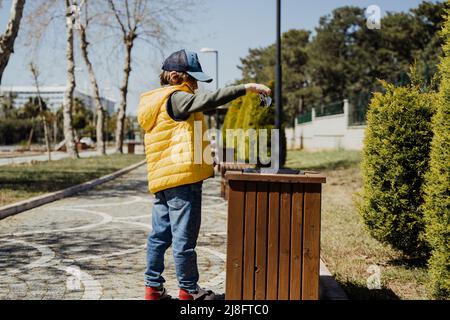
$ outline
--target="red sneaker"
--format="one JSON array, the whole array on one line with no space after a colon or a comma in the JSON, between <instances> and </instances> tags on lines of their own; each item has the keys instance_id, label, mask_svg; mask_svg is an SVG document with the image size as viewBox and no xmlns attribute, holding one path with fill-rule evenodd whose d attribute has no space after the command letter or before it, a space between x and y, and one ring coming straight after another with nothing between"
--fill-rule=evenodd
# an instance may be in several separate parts
<instances>
[{"instance_id":1,"label":"red sneaker","mask_svg":"<svg viewBox=\"0 0 450 320\"><path fill-rule=\"evenodd\" d=\"M167 294L165 287L158 288L154 287L145 287L145 300L163 300L172 298Z\"/></svg>"},{"instance_id":2,"label":"red sneaker","mask_svg":"<svg viewBox=\"0 0 450 320\"><path fill-rule=\"evenodd\" d=\"M189 292L185 290L180 288L179 293L179 300L194 300L192 295L190 294L189 293Z\"/></svg>"},{"instance_id":3,"label":"red sneaker","mask_svg":"<svg viewBox=\"0 0 450 320\"><path fill-rule=\"evenodd\" d=\"M180 288L179 293L179 300L214 300L215 296L214 292L210 290L206 290L199 287L197 287L197 291L193 293L189 293L189 292L185 290Z\"/></svg>"}]
</instances>

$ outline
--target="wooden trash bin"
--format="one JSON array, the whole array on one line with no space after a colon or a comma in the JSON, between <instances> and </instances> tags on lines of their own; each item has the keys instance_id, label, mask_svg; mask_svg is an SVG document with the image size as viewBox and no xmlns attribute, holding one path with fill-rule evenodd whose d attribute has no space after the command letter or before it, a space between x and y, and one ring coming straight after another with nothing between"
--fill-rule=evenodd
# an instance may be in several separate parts
<instances>
[{"instance_id":1,"label":"wooden trash bin","mask_svg":"<svg viewBox=\"0 0 450 320\"><path fill-rule=\"evenodd\" d=\"M127 147L128 154L135 154L135 147L136 143L134 142L130 142L127 144L128 148Z\"/></svg>"},{"instance_id":2,"label":"wooden trash bin","mask_svg":"<svg viewBox=\"0 0 450 320\"><path fill-rule=\"evenodd\" d=\"M226 162L222 162L220 167L221 179L221 197L227 200L228 198L228 185L226 177L226 172L231 171L236 171L241 172L243 169L252 168L254 167L254 165L242 163L236 163L232 162L228 163Z\"/></svg>"},{"instance_id":3,"label":"wooden trash bin","mask_svg":"<svg viewBox=\"0 0 450 320\"><path fill-rule=\"evenodd\" d=\"M318 300L319 294L320 240L321 204L321 184L326 182L326 177L316 174L297 175L293 174L270 174L248 173L230 171L225 174L229 185L226 278L226 290L225 299L230 300Z\"/></svg>"}]
</instances>

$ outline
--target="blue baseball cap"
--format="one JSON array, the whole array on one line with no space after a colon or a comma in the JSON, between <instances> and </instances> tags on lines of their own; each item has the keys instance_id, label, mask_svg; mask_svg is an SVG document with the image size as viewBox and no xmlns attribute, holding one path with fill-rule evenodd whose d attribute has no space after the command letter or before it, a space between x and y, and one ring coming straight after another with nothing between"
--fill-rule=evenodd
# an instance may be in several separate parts
<instances>
[{"instance_id":1,"label":"blue baseball cap","mask_svg":"<svg viewBox=\"0 0 450 320\"><path fill-rule=\"evenodd\" d=\"M162 70L167 71L171 71L184 72L188 74L198 81L210 83L213 79L211 77L204 73L201 66L197 54L194 52L183 50L178 51L173 53L163 62Z\"/></svg>"}]
</instances>

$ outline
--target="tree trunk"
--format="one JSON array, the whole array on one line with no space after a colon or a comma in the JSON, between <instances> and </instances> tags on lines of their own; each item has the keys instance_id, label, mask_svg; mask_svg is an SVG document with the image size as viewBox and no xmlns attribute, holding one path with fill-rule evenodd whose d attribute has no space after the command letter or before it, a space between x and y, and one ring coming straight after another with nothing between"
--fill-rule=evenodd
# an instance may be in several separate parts
<instances>
[{"instance_id":1,"label":"tree trunk","mask_svg":"<svg viewBox=\"0 0 450 320\"><path fill-rule=\"evenodd\" d=\"M66 50L67 64L67 79L66 90L64 96L64 105L63 109L64 123L64 133L66 148L70 157L75 158L79 157L74 138L72 115L73 103L73 95L75 88L75 75L74 52L73 44L74 46L74 37L73 31L74 19L71 10L71 4L70 0L65 0L66 8L66 22L67 44Z\"/></svg>"},{"instance_id":2,"label":"tree trunk","mask_svg":"<svg viewBox=\"0 0 450 320\"><path fill-rule=\"evenodd\" d=\"M47 119L46 118L40 95L40 93L37 82L36 83L37 90L38 96L39 106L41 117L42 122L44 129L44 134L46 146L46 148L48 156L48 161L51 161L51 152L50 137Z\"/></svg>"},{"instance_id":3,"label":"tree trunk","mask_svg":"<svg viewBox=\"0 0 450 320\"><path fill-rule=\"evenodd\" d=\"M53 144L56 145L58 144L57 138L58 136L58 127L57 118L56 116L53 120Z\"/></svg>"},{"instance_id":4,"label":"tree trunk","mask_svg":"<svg viewBox=\"0 0 450 320\"><path fill-rule=\"evenodd\" d=\"M40 107L41 111L41 117L44 128L44 133L46 145L46 148L48 156L48 161L51 161L51 151L50 142L50 138L47 120L45 116L45 114L42 109L42 107Z\"/></svg>"},{"instance_id":5,"label":"tree trunk","mask_svg":"<svg viewBox=\"0 0 450 320\"><path fill-rule=\"evenodd\" d=\"M32 125L29 135L28 142L27 141L27 146L26 150L29 151L30 151L31 147L32 139L33 139L34 129L34 125Z\"/></svg>"},{"instance_id":6,"label":"tree trunk","mask_svg":"<svg viewBox=\"0 0 450 320\"><path fill-rule=\"evenodd\" d=\"M133 40L126 42L126 52L124 68L124 76L123 83L120 89L121 93L121 100L117 116L116 131L115 137L116 139L116 144L115 153L123 153L123 148L124 130L126 113L127 101L128 86L131 69L131 53L133 46Z\"/></svg>"},{"instance_id":7,"label":"tree trunk","mask_svg":"<svg viewBox=\"0 0 450 320\"><path fill-rule=\"evenodd\" d=\"M82 55L88 70L90 81L93 89L95 105L96 105L97 119L96 127L97 145L97 150L98 154L102 155L106 155L106 147L104 139L104 127L105 119L104 121L105 110L102 105L99 90L98 83L94 71L92 64L89 58L88 51L89 42L87 41L86 30L84 26L80 26L80 42Z\"/></svg>"},{"instance_id":8,"label":"tree trunk","mask_svg":"<svg viewBox=\"0 0 450 320\"><path fill-rule=\"evenodd\" d=\"M12 3L10 18L5 32L0 38L0 84L1 82L3 73L8 63L10 56L14 51L14 43L19 31L20 22L22 18L25 0L14 0Z\"/></svg>"},{"instance_id":9,"label":"tree trunk","mask_svg":"<svg viewBox=\"0 0 450 320\"><path fill-rule=\"evenodd\" d=\"M45 115L45 111L43 105L43 100L42 102L39 86L38 75L38 71L36 67L31 63L30 65L33 78L36 87L37 93L38 103L39 107L39 111L44 130L44 134L46 146L46 148L48 156L48 161L51 161L50 137L49 132L47 120Z\"/></svg>"}]
</instances>

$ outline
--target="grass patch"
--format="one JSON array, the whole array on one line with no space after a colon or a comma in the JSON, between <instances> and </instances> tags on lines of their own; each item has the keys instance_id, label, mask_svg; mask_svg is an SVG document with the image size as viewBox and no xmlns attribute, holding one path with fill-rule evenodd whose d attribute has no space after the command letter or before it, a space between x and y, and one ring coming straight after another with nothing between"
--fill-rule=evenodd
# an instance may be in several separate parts
<instances>
[{"instance_id":1,"label":"grass patch","mask_svg":"<svg viewBox=\"0 0 450 320\"><path fill-rule=\"evenodd\" d=\"M288 161L287 166L295 168L321 170L327 177L327 183L323 185L321 239L321 256L337 281L347 293L350 299L382 299L428 299L426 292L426 285L428 278L426 266L416 261L405 258L400 251L395 250L388 245L379 242L370 236L365 227L355 205L357 194L361 189L362 184L359 166L360 158L359 152L347 151L335 151L311 152L295 151L288 153ZM367 285L367 280L371 275L368 270L371 265L379 266L381 273L381 289L368 290Z\"/></svg>"},{"instance_id":2,"label":"grass patch","mask_svg":"<svg viewBox=\"0 0 450 320\"><path fill-rule=\"evenodd\" d=\"M31 164L23 164L0 166L0 206L2 206L39 195L64 189L111 173L138 162L144 159L144 155L126 155L114 155L76 159L65 159L49 162L38 162Z\"/></svg>"},{"instance_id":3,"label":"grass patch","mask_svg":"<svg viewBox=\"0 0 450 320\"><path fill-rule=\"evenodd\" d=\"M341 168L348 168L359 164L361 160L361 155L360 151L336 150L331 151L321 151L317 152L297 151L288 151L285 167L310 170L313 169L318 170L322 170L326 169L329 170Z\"/></svg>"}]
</instances>

